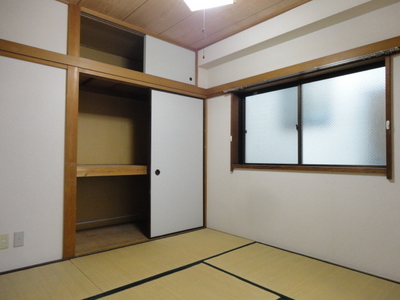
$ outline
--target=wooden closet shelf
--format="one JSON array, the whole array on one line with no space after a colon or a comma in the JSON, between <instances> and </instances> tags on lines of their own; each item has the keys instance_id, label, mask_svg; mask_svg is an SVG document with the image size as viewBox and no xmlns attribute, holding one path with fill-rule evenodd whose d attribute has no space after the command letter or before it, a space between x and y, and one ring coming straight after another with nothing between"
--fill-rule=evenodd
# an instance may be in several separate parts
<instances>
[{"instance_id":1,"label":"wooden closet shelf","mask_svg":"<svg viewBox=\"0 0 400 300\"><path fill-rule=\"evenodd\" d=\"M86 177L107 176L142 175L147 175L147 166L143 165L78 165L77 170L77 177Z\"/></svg>"}]
</instances>

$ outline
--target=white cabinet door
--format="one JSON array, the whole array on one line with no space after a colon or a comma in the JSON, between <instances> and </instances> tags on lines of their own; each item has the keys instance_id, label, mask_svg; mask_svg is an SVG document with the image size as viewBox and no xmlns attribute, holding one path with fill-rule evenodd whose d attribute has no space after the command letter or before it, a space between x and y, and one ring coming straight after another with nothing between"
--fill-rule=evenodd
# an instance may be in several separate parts
<instances>
[{"instance_id":1,"label":"white cabinet door","mask_svg":"<svg viewBox=\"0 0 400 300\"><path fill-rule=\"evenodd\" d=\"M0 38L14 42L55 52L66 54L67 50L68 16L68 5L58 1L42 0L38 1L26 0L0 0Z\"/></svg>"},{"instance_id":2,"label":"white cabinet door","mask_svg":"<svg viewBox=\"0 0 400 300\"><path fill-rule=\"evenodd\" d=\"M203 226L203 100L174 94L157 91L152 91L152 119L151 124L152 130L151 161L151 236L153 237Z\"/></svg>"},{"instance_id":3,"label":"white cabinet door","mask_svg":"<svg viewBox=\"0 0 400 300\"><path fill-rule=\"evenodd\" d=\"M194 85L195 84L196 68L196 54L194 51L183 48L150 36L145 36L144 72L153 75Z\"/></svg>"}]
</instances>

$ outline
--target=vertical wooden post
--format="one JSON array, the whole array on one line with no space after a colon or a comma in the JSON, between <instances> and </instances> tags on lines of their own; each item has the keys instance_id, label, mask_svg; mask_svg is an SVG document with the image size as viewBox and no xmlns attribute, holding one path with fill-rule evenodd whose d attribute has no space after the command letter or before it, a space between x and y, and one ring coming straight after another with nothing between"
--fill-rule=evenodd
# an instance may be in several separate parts
<instances>
[{"instance_id":1,"label":"vertical wooden post","mask_svg":"<svg viewBox=\"0 0 400 300\"><path fill-rule=\"evenodd\" d=\"M80 16L81 12L79 6L70 4L69 6L68 15L68 34L67 51L68 55L75 56L80 56Z\"/></svg>"},{"instance_id":2,"label":"vertical wooden post","mask_svg":"<svg viewBox=\"0 0 400 300\"><path fill-rule=\"evenodd\" d=\"M69 67L67 71L66 114L65 135L65 156L64 179L64 217L63 240L63 259L68 259L75 256L76 234L76 201L77 179L77 135L78 113L79 83L79 71L77 67ZM68 11L68 28L67 55L80 57L80 7L76 5L70 4Z\"/></svg>"},{"instance_id":3,"label":"vertical wooden post","mask_svg":"<svg viewBox=\"0 0 400 300\"><path fill-rule=\"evenodd\" d=\"M63 259L67 259L75 256L76 230L76 208L77 170L77 138L78 116L79 81L79 71L77 67L73 67L69 66L67 70L67 82L66 105L65 143L64 199L64 216Z\"/></svg>"}]
</instances>

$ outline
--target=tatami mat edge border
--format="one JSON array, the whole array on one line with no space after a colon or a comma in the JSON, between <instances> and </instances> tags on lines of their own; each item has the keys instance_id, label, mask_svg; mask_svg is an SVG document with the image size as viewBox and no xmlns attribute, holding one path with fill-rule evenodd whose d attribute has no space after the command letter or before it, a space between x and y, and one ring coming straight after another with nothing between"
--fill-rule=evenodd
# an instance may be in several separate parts
<instances>
[{"instance_id":1,"label":"tatami mat edge border","mask_svg":"<svg viewBox=\"0 0 400 300\"><path fill-rule=\"evenodd\" d=\"M204 264L217 270L224 273L236 278L242 281L252 285L256 287L264 290L274 294L280 297L278 300L293 300L295 299L286 296L277 292L260 285L244 278L239 276L220 268L206 262L203 262Z\"/></svg>"},{"instance_id":2,"label":"tatami mat edge border","mask_svg":"<svg viewBox=\"0 0 400 300\"><path fill-rule=\"evenodd\" d=\"M266 246L290 253L296 255L297 255L317 261L331 265L345 269L352 271L369 276L389 282L396 284L400 284L400 282L380 276L348 267L335 263L303 254L293 251L282 248L264 243L256 241L255 242L251 244L258 244Z\"/></svg>"},{"instance_id":3,"label":"tatami mat edge border","mask_svg":"<svg viewBox=\"0 0 400 300\"><path fill-rule=\"evenodd\" d=\"M123 291L155 280L169 275L189 268L197 265L203 263L207 260L226 254L257 243L258 242L253 242L246 244L229 250L200 260L168 271L159 274L137 281L131 283L96 295L85 298L82 300L95 300L118 293ZM290 299L288 298L284 298L283 300Z\"/></svg>"}]
</instances>

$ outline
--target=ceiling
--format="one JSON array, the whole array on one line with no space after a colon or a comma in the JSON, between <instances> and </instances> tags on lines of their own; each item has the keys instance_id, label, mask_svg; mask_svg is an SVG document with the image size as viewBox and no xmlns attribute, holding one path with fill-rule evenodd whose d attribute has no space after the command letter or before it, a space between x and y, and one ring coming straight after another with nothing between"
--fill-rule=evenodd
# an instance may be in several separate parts
<instances>
[{"instance_id":1,"label":"ceiling","mask_svg":"<svg viewBox=\"0 0 400 300\"><path fill-rule=\"evenodd\" d=\"M211 9L204 11L191 12L182 0L66 0L72 4L77 4L80 6L130 24L145 33L182 46L189 49L197 50L221 40L239 32L276 16L312 0L236 0L236 4Z\"/></svg>"}]
</instances>

